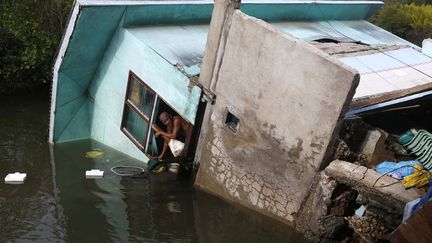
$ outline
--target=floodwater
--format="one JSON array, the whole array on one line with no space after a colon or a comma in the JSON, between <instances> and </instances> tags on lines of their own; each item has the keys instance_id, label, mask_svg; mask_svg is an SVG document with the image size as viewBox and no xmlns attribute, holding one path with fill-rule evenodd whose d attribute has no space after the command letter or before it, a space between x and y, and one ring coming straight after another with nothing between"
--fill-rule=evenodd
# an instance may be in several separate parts
<instances>
[{"instance_id":1,"label":"floodwater","mask_svg":"<svg viewBox=\"0 0 432 243\"><path fill-rule=\"evenodd\" d=\"M304 238L290 228L266 217L261 216L241 207L236 206L193 188L190 180L182 180L167 182L156 182L146 177L119 177L111 172L110 168L116 165L142 165L142 163L92 140L86 140L60 144L50 148L46 142L48 122L48 94L28 96L0 98L0 176L2 180L0 187L0 242L17 241L62 242L223 242L304 242ZM9 173L18 171L27 173L27 181L20 185L5 185L2 179ZM106 171L103 179L85 179L85 170L96 168ZM85 158L85 152L97 148L105 153L101 158L91 159Z\"/></svg>"}]
</instances>

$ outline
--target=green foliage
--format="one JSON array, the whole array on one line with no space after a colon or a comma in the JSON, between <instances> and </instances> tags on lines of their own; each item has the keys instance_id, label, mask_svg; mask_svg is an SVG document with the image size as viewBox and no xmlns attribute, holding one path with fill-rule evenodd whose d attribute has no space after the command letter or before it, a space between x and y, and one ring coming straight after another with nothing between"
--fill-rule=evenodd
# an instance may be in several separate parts
<instances>
[{"instance_id":1,"label":"green foliage","mask_svg":"<svg viewBox=\"0 0 432 243\"><path fill-rule=\"evenodd\" d=\"M62 34L70 8L72 5L72 0L47 0L43 1L25 0L16 1L10 0L0 2L0 95L12 92L21 89L29 89L47 82L51 79L51 73L52 61Z\"/></svg>"},{"instance_id":2,"label":"green foliage","mask_svg":"<svg viewBox=\"0 0 432 243\"><path fill-rule=\"evenodd\" d=\"M387 4L372 18L372 22L385 29L420 46L423 39L430 38L432 37L432 5L424 3L420 4L411 3L409 4Z\"/></svg>"}]
</instances>

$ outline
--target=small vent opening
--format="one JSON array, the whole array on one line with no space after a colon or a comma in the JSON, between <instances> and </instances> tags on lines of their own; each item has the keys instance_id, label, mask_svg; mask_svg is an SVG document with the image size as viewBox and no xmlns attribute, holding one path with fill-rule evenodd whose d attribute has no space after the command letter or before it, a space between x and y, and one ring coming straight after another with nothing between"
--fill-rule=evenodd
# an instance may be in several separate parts
<instances>
[{"instance_id":1,"label":"small vent opening","mask_svg":"<svg viewBox=\"0 0 432 243\"><path fill-rule=\"evenodd\" d=\"M237 133L238 131L240 120L237 116L232 113L227 109L226 110L225 120L224 123L228 128L230 130L234 133Z\"/></svg>"}]
</instances>

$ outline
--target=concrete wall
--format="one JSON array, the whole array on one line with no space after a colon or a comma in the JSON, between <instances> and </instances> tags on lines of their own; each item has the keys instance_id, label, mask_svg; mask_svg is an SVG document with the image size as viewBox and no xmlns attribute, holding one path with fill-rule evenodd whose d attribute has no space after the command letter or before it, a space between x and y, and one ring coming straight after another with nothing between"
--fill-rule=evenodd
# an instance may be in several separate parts
<instances>
[{"instance_id":1,"label":"concrete wall","mask_svg":"<svg viewBox=\"0 0 432 243\"><path fill-rule=\"evenodd\" d=\"M267 23L244 14L237 9L233 15L222 63L218 76L216 90L217 98L211 113L207 131L201 139L203 146L199 158L200 165L195 184L204 190L289 223L296 221L296 215L308 194L315 176L327 159L340 118L353 96L359 78L356 72L304 42L280 32ZM236 134L230 131L224 124L224 116L227 108L240 119L239 129Z\"/></svg>"}]
</instances>

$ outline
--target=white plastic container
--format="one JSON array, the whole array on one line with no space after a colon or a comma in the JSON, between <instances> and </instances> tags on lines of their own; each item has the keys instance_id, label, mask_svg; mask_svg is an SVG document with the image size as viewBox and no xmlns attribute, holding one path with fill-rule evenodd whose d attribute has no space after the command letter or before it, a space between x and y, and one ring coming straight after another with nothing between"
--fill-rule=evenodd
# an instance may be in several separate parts
<instances>
[{"instance_id":1,"label":"white plastic container","mask_svg":"<svg viewBox=\"0 0 432 243\"><path fill-rule=\"evenodd\" d=\"M5 183L8 184L23 184L26 178L27 174L26 173L22 173L16 172L15 173L11 173L6 176L5 179Z\"/></svg>"},{"instance_id":2,"label":"white plastic container","mask_svg":"<svg viewBox=\"0 0 432 243\"><path fill-rule=\"evenodd\" d=\"M94 179L103 178L104 171L99 170L97 169L94 169L86 171L85 176L86 174L86 178L90 179Z\"/></svg>"}]
</instances>

